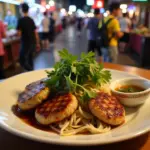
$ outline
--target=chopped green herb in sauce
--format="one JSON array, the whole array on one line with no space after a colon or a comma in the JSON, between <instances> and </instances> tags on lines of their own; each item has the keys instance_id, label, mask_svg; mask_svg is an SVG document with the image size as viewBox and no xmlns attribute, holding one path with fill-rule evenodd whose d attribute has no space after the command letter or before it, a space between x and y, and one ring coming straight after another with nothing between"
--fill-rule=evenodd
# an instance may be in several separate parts
<instances>
[{"instance_id":1,"label":"chopped green herb in sauce","mask_svg":"<svg viewBox=\"0 0 150 150\"><path fill-rule=\"evenodd\" d=\"M123 86L122 86L118 88L116 88L116 92L117 91L125 93L132 93L141 92L145 90L144 88L138 86L132 85L125 85Z\"/></svg>"}]
</instances>

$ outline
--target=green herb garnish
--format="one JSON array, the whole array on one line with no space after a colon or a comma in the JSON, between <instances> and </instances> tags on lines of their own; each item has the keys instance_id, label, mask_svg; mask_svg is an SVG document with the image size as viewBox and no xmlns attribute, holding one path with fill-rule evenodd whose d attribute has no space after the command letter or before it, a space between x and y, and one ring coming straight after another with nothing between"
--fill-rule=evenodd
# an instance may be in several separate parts
<instances>
[{"instance_id":1,"label":"green herb garnish","mask_svg":"<svg viewBox=\"0 0 150 150\"><path fill-rule=\"evenodd\" d=\"M90 85L94 85L97 89L101 87L101 85L109 82L111 78L111 75L109 71L105 70L103 70L103 66L95 61L94 56L96 55L92 52L87 53L89 54L82 53L81 56L80 60L78 60L77 56L75 56L71 54L65 49L61 50L63 51L59 51L59 55L61 59L59 63L58 61L54 66L54 70L49 72L50 71L46 71L48 75L48 79L46 82L47 86L52 90L58 92L70 92L74 94L81 92L82 94L81 101L84 102L96 96L97 92L90 90L87 86L86 88L85 84L90 83Z\"/></svg>"}]
</instances>

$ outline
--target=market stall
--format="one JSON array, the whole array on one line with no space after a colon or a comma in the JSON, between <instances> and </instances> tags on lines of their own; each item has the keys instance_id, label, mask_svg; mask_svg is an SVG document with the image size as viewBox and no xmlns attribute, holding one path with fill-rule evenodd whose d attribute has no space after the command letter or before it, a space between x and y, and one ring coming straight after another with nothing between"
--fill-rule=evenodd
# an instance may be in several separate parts
<instances>
[{"instance_id":1,"label":"market stall","mask_svg":"<svg viewBox=\"0 0 150 150\"><path fill-rule=\"evenodd\" d=\"M150 52L149 48L150 46L150 32L147 28L143 27L140 27L140 28L133 31L130 35L129 49L133 52L137 54L139 57L141 67L150 67L150 58L149 60Z\"/></svg>"},{"instance_id":2,"label":"market stall","mask_svg":"<svg viewBox=\"0 0 150 150\"><path fill-rule=\"evenodd\" d=\"M16 35L16 31L14 30L12 31L7 31L7 38L3 39L4 48L5 52L4 59L4 64L3 64L5 69L6 69L11 66L15 64L16 62L17 61L18 61L19 56L20 42L20 38Z\"/></svg>"}]
</instances>

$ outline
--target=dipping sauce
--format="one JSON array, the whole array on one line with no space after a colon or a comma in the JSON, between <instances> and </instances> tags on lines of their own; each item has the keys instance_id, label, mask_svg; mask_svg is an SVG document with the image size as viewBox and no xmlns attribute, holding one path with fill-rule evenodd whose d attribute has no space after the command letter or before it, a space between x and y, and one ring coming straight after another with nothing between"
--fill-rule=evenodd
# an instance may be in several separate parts
<instances>
[{"instance_id":1,"label":"dipping sauce","mask_svg":"<svg viewBox=\"0 0 150 150\"><path fill-rule=\"evenodd\" d=\"M125 93L132 93L141 92L145 90L143 87L141 87L133 85L124 85L119 87L118 87L114 90Z\"/></svg>"}]
</instances>

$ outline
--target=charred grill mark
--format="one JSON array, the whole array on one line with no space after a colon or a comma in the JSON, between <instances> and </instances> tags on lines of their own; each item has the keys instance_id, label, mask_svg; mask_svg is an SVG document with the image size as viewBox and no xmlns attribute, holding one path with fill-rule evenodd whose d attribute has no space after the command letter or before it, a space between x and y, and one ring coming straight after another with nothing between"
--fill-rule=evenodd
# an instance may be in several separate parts
<instances>
[{"instance_id":1,"label":"charred grill mark","mask_svg":"<svg viewBox=\"0 0 150 150\"><path fill-rule=\"evenodd\" d=\"M46 88L44 83L39 83L41 84L38 84L32 88L27 90L26 90L20 94L18 100L20 103L24 103L25 101L30 99L37 95L37 94Z\"/></svg>"},{"instance_id":2,"label":"charred grill mark","mask_svg":"<svg viewBox=\"0 0 150 150\"><path fill-rule=\"evenodd\" d=\"M46 117L50 114L53 113L57 113L63 111L68 105L71 101L71 95L69 94L64 94L66 95L62 95L54 97L53 99L48 101L45 103L41 105L37 108L37 113L38 113L43 116Z\"/></svg>"},{"instance_id":3,"label":"charred grill mark","mask_svg":"<svg viewBox=\"0 0 150 150\"><path fill-rule=\"evenodd\" d=\"M37 86L41 84L45 84L44 83L45 80L46 82L47 78L43 78L45 79L42 79L38 81L32 83L26 86L26 90L31 90Z\"/></svg>"},{"instance_id":4,"label":"charred grill mark","mask_svg":"<svg viewBox=\"0 0 150 150\"><path fill-rule=\"evenodd\" d=\"M111 118L115 118L120 116L120 117L124 115L124 109L123 107L114 96L111 96L105 93L99 93L94 102L99 108L100 109L107 115L108 119Z\"/></svg>"}]
</instances>

